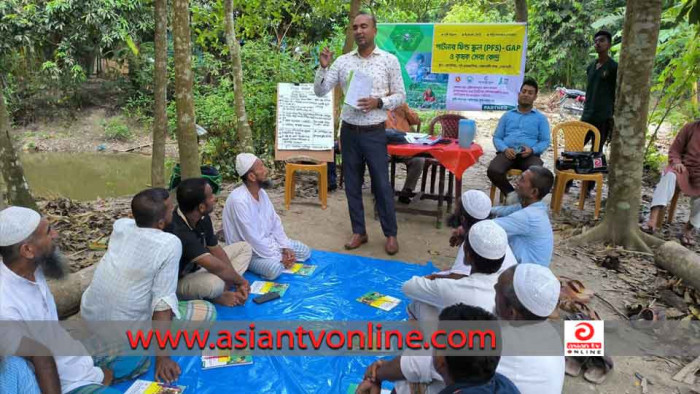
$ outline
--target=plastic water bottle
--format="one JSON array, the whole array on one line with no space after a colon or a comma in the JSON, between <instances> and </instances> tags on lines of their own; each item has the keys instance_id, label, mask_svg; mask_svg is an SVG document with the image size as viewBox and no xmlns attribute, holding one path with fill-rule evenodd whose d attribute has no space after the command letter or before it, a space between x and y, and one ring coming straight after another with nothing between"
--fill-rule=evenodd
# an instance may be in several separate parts
<instances>
[{"instance_id":1,"label":"plastic water bottle","mask_svg":"<svg viewBox=\"0 0 700 394\"><path fill-rule=\"evenodd\" d=\"M476 122L471 119L459 119L458 135L459 145L462 148L469 148L473 142L476 132Z\"/></svg>"}]
</instances>

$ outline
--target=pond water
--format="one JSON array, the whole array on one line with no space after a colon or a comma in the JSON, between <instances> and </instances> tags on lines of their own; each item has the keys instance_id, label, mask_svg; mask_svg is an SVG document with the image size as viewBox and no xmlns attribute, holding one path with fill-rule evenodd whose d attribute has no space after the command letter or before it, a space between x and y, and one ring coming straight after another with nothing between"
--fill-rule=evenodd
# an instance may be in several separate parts
<instances>
[{"instance_id":1,"label":"pond water","mask_svg":"<svg viewBox=\"0 0 700 394\"><path fill-rule=\"evenodd\" d=\"M139 154L79 153L43 152L21 154L21 159L27 180L34 195L46 198L55 197L65 197L80 201L88 201L102 198L132 195L150 186L150 173L151 157Z\"/></svg>"}]
</instances>

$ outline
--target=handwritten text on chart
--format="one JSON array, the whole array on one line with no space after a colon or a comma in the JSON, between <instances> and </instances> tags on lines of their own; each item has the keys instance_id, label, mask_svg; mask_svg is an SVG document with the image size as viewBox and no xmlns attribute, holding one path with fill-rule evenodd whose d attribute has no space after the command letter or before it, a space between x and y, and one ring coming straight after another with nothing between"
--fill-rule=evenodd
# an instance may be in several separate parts
<instances>
[{"instance_id":1,"label":"handwritten text on chart","mask_svg":"<svg viewBox=\"0 0 700 394\"><path fill-rule=\"evenodd\" d=\"M334 130L332 98L330 94L323 97L317 97L313 91L313 84L292 84L286 83L278 85L277 128L277 146L279 150L329 150L333 148L333 134Z\"/></svg>"}]
</instances>

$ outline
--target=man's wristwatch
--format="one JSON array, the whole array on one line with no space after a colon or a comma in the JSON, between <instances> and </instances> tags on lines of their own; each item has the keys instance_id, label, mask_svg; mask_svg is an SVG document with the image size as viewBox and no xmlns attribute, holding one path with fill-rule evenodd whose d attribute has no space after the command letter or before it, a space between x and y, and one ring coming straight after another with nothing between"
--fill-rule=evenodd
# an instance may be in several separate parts
<instances>
[{"instance_id":1,"label":"man's wristwatch","mask_svg":"<svg viewBox=\"0 0 700 394\"><path fill-rule=\"evenodd\" d=\"M383 107L383 102L381 98L376 99L378 100L377 107L378 109L382 109Z\"/></svg>"}]
</instances>

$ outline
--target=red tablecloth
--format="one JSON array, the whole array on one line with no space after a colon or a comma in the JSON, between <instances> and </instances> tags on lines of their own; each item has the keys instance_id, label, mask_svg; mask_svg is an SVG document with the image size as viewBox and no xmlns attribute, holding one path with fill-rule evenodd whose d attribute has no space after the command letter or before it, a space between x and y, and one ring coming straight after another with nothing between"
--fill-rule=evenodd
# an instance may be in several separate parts
<instances>
[{"instance_id":1,"label":"red tablecloth","mask_svg":"<svg viewBox=\"0 0 700 394\"><path fill-rule=\"evenodd\" d=\"M483 151L480 145L474 143L468 148L461 148L455 139L449 144L437 144L432 146L412 144L392 145L388 145L388 154L396 156L414 156L420 154L429 154L439 161L447 170L454 174L457 180L461 180L463 174L465 170L477 162Z\"/></svg>"}]
</instances>

